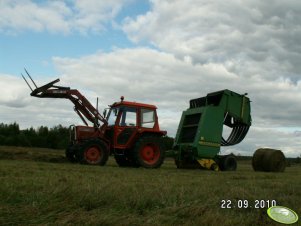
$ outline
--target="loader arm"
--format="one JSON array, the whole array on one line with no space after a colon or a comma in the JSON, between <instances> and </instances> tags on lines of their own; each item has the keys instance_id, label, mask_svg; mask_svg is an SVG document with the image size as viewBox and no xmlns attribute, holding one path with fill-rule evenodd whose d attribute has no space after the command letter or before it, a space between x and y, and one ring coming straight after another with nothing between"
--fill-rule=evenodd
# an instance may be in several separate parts
<instances>
[{"instance_id":1,"label":"loader arm","mask_svg":"<svg viewBox=\"0 0 301 226\"><path fill-rule=\"evenodd\" d=\"M32 91L29 95L40 98L60 98L69 99L74 105L74 109L75 111L86 125L88 126L87 120L92 123L96 127L100 127L104 128L108 125L107 121L89 101L76 89L71 89L68 87L59 86L53 85L61 80L57 79L38 88L30 76L27 71L26 72L36 88L33 90L23 75L22 76L25 81L29 87Z\"/></svg>"}]
</instances>

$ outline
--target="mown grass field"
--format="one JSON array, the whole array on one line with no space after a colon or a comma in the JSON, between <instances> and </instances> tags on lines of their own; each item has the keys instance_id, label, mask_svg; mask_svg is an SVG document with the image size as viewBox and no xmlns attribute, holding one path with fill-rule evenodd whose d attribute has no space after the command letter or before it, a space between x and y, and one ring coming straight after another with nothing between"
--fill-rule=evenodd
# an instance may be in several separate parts
<instances>
[{"instance_id":1,"label":"mown grass field","mask_svg":"<svg viewBox=\"0 0 301 226\"><path fill-rule=\"evenodd\" d=\"M145 169L122 168L118 167L112 157L104 167L82 165L69 163L65 160L63 151L45 149L29 148L0 147L0 225L144 225L142 226L167 225L232 225L279 225L268 218L266 212L267 208L254 208L255 200L276 200L277 205L283 205L293 209L301 216L301 164L287 167L284 173L271 173L253 172L250 161L239 161L237 172L217 172L201 170L178 170L171 159L167 159L160 169L149 170ZM241 209L237 207L237 200L248 200L250 207ZM222 200L231 200L233 205L231 209L221 208Z\"/></svg>"}]
</instances>

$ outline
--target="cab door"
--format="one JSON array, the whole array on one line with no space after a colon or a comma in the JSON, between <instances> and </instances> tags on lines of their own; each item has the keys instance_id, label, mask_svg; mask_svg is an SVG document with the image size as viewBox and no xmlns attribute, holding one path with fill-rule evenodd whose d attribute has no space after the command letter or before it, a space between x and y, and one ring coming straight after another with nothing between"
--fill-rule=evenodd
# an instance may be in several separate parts
<instances>
[{"instance_id":1,"label":"cab door","mask_svg":"<svg viewBox=\"0 0 301 226\"><path fill-rule=\"evenodd\" d=\"M115 125L115 134L114 138L115 148L121 148L123 149L128 147L133 137L136 135L138 126L137 119L138 111L137 113L137 108L131 107L121 107L120 110L117 121Z\"/></svg>"}]
</instances>

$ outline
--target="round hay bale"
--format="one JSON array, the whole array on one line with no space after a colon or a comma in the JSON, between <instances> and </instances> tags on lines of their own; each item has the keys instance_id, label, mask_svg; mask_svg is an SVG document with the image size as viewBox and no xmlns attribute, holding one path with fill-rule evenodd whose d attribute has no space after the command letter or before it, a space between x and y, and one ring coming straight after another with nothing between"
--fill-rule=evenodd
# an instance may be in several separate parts
<instances>
[{"instance_id":1,"label":"round hay bale","mask_svg":"<svg viewBox=\"0 0 301 226\"><path fill-rule=\"evenodd\" d=\"M265 149L263 148L259 148L261 149L257 149L253 155L252 162L253 169L256 171L264 171L263 166L263 162L262 164L263 157L265 153Z\"/></svg>"},{"instance_id":2,"label":"round hay bale","mask_svg":"<svg viewBox=\"0 0 301 226\"><path fill-rule=\"evenodd\" d=\"M280 150L271 149L267 149L263 158L263 163L265 166L265 171L272 172L283 172L286 166L286 162L285 157L282 151Z\"/></svg>"},{"instance_id":3,"label":"round hay bale","mask_svg":"<svg viewBox=\"0 0 301 226\"><path fill-rule=\"evenodd\" d=\"M253 168L256 171L275 172L282 172L285 170L286 162L285 157L282 151L274 149L265 148L261 148L256 151L253 156L252 162Z\"/></svg>"}]
</instances>

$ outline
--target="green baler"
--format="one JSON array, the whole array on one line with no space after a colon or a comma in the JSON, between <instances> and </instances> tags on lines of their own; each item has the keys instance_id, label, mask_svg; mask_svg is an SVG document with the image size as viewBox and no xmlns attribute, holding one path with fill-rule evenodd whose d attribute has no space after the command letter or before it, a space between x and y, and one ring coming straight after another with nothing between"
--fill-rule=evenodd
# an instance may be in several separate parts
<instances>
[{"instance_id":1,"label":"green baler","mask_svg":"<svg viewBox=\"0 0 301 226\"><path fill-rule=\"evenodd\" d=\"M250 101L246 94L241 95L229 90L224 90L207 94L207 96L196 99L190 100L190 107L182 113L182 116L178 128L173 149L175 158L175 162L178 168L190 168L201 167L216 170L236 170L236 161L234 157L230 155L224 156L219 156L220 146L228 146L238 144L243 140L247 133L251 124L250 107ZM228 138L224 139L222 136L224 124L225 125L233 129L232 130Z\"/></svg>"}]
</instances>

